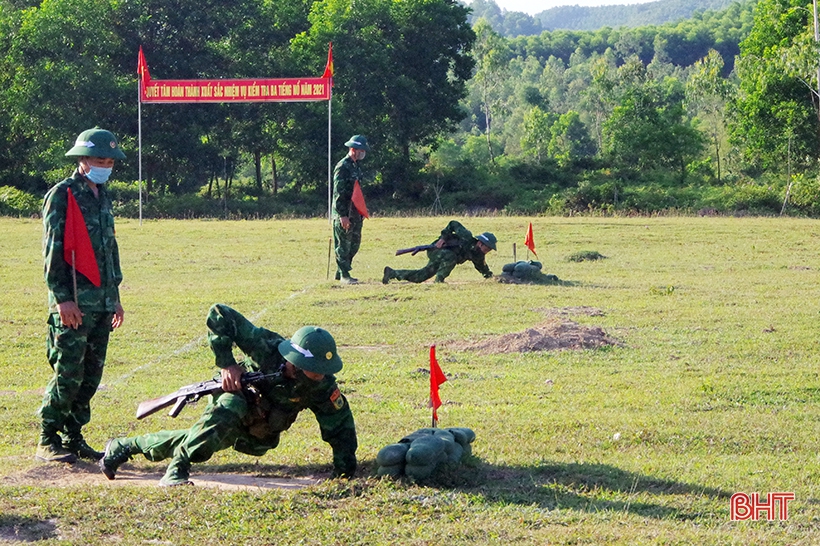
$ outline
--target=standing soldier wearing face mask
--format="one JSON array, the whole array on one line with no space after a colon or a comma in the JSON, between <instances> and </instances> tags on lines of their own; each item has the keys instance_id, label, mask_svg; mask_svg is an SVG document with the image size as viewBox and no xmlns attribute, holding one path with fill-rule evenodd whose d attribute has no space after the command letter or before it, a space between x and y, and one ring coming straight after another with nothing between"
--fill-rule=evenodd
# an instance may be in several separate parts
<instances>
[{"instance_id":1,"label":"standing soldier wearing face mask","mask_svg":"<svg viewBox=\"0 0 820 546\"><path fill-rule=\"evenodd\" d=\"M362 172L360 163L370 149L365 136L361 135L355 135L344 145L349 148L348 154L335 166L333 179L334 184L332 214L336 261L337 265L336 280L340 280L341 284L356 284L358 280L350 276L352 261L360 246L363 218L361 213L353 202L354 185L357 181L361 186Z\"/></svg>"},{"instance_id":2,"label":"standing soldier wearing face mask","mask_svg":"<svg viewBox=\"0 0 820 546\"><path fill-rule=\"evenodd\" d=\"M47 354L53 373L38 413L41 418L41 430L35 458L50 462L74 462L77 457L95 460L104 455L87 445L81 430L91 419L90 402L101 381L110 332L122 324L124 313L120 300L118 287L122 279L111 201L105 186L116 160L125 158L116 137L110 131L94 128L81 133L65 156L77 158L77 168L71 176L51 188L45 196L42 215L44 224L43 248L45 281L47 285L49 306Z\"/></svg>"}]
</instances>

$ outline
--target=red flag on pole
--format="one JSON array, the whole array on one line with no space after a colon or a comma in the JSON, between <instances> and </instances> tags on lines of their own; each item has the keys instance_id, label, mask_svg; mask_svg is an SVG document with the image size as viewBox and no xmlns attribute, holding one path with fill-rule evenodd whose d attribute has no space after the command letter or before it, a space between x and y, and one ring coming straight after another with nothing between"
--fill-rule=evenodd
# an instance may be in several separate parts
<instances>
[{"instance_id":1,"label":"red flag on pole","mask_svg":"<svg viewBox=\"0 0 820 546\"><path fill-rule=\"evenodd\" d=\"M431 345L430 350L430 398L429 407L432 407L433 426L438 422L437 410L442 404L439 394L439 386L447 380L438 363L435 352L435 345Z\"/></svg>"},{"instance_id":2,"label":"red flag on pole","mask_svg":"<svg viewBox=\"0 0 820 546\"><path fill-rule=\"evenodd\" d=\"M138 59L138 63L137 74L140 76L142 84L144 85L151 81L150 74L148 68L147 63L144 56L142 46L140 46L139 50Z\"/></svg>"},{"instance_id":3,"label":"red flag on pole","mask_svg":"<svg viewBox=\"0 0 820 546\"><path fill-rule=\"evenodd\" d=\"M332 50L332 42L329 43L328 57L327 62L322 78L334 78L334 68Z\"/></svg>"},{"instance_id":4,"label":"red flag on pole","mask_svg":"<svg viewBox=\"0 0 820 546\"><path fill-rule=\"evenodd\" d=\"M353 193L351 199L351 201L360 214L365 218L369 218L368 211L365 202L362 190L358 180L356 180L354 184Z\"/></svg>"},{"instance_id":5,"label":"red flag on pole","mask_svg":"<svg viewBox=\"0 0 820 546\"><path fill-rule=\"evenodd\" d=\"M96 288L101 286L100 273L83 215L75 198L69 187L64 237L64 258L76 271L82 273Z\"/></svg>"},{"instance_id":6,"label":"red flag on pole","mask_svg":"<svg viewBox=\"0 0 820 546\"><path fill-rule=\"evenodd\" d=\"M537 255L535 250L535 246L533 234L532 224L530 221L528 228L525 238L525 245L536 257Z\"/></svg>"}]
</instances>

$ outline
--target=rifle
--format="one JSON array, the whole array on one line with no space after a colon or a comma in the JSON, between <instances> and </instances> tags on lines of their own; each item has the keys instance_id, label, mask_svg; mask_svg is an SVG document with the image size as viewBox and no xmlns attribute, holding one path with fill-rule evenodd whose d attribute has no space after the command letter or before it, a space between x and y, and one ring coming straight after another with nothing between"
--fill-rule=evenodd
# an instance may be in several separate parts
<instances>
[{"instance_id":1,"label":"rifle","mask_svg":"<svg viewBox=\"0 0 820 546\"><path fill-rule=\"evenodd\" d=\"M181 387L176 391L167 395L139 403L135 418L141 419L174 404L168 415L175 418L188 403L194 403L206 395L223 392L221 385L221 380L214 379ZM247 372L242 375L241 382L243 387L263 380L281 380L284 375L280 372L265 374L261 372Z\"/></svg>"},{"instance_id":2,"label":"rifle","mask_svg":"<svg viewBox=\"0 0 820 546\"><path fill-rule=\"evenodd\" d=\"M421 251L424 251L438 248L436 245L438 241L434 243L426 245L422 245L414 247L404 249L400 249L396 251L396 256L397 256L412 252L412 255L414 255ZM451 239L445 242L441 249L450 249L455 248L459 246L459 241Z\"/></svg>"},{"instance_id":3,"label":"rifle","mask_svg":"<svg viewBox=\"0 0 820 546\"><path fill-rule=\"evenodd\" d=\"M397 250L395 255L397 256L412 252L413 256L417 254L418 252L432 249L436 248L435 243L434 244L424 245L403 249Z\"/></svg>"}]
</instances>

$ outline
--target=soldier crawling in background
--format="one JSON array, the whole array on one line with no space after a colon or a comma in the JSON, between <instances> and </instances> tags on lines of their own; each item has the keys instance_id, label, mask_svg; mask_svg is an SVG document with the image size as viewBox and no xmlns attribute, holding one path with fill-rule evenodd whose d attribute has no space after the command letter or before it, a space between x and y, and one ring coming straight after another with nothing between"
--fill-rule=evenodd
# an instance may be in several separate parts
<instances>
[{"instance_id":1,"label":"soldier crawling in background","mask_svg":"<svg viewBox=\"0 0 820 546\"><path fill-rule=\"evenodd\" d=\"M417 270L396 270L385 266L382 281L386 285L391 279L404 280L416 283L421 283L435 276L435 282L443 282L456 266L470 260L473 264L476 270L482 274L484 278L492 278L492 273L486 263L485 255L492 250L496 250L497 239L492 233L486 232L474 237L471 232L456 220L452 220L442 231L439 239L433 243L434 248L427 250L428 262L426 266Z\"/></svg>"},{"instance_id":2,"label":"soldier crawling in background","mask_svg":"<svg viewBox=\"0 0 820 546\"><path fill-rule=\"evenodd\" d=\"M209 343L221 372L222 393L213 395L201 418L189 429L156 432L136 437L111 439L99 464L106 477L113 480L119 467L134 455L142 454L150 461L171 460L160 486L190 485L189 474L191 463L207 461L217 451L232 448L239 452L259 457L279 445L280 433L291 427L301 410L310 409L318 421L322 439L332 446L334 477L352 477L357 467L357 437L352 413L332 374L342 370L343 363L337 352L335 340L326 330L312 326L301 327L289 341L276 333L254 325L238 312L226 305L216 304L211 309L207 320ZM252 371L268 373L281 371L284 380L267 382L263 380L243 389L241 378L243 373ZM235 361L232 349L234 343L247 357L241 365Z\"/></svg>"}]
</instances>

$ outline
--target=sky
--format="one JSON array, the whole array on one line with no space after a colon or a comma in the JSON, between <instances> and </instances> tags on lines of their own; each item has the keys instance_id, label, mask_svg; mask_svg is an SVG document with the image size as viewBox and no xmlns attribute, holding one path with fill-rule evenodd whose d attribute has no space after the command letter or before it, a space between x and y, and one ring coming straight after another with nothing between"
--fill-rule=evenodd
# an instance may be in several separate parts
<instances>
[{"instance_id":1,"label":"sky","mask_svg":"<svg viewBox=\"0 0 820 546\"><path fill-rule=\"evenodd\" d=\"M533 15L554 7L570 5L574 5L590 7L596 6L611 5L637 4L656 0L494 0L499 7L508 11L515 11L527 13ZM472 0L467 0L468 3Z\"/></svg>"}]
</instances>

